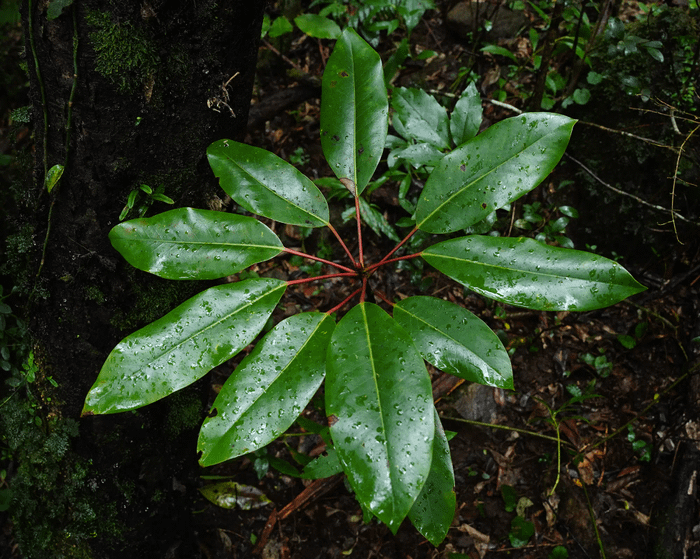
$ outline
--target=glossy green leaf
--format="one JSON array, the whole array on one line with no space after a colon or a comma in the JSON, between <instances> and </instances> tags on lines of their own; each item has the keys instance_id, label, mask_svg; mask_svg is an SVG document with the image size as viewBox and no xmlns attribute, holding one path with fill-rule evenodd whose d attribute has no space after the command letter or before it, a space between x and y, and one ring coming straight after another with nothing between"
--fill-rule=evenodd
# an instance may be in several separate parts
<instances>
[{"instance_id":1,"label":"glossy green leaf","mask_svg":"<svg viewBox=\"0 0 700 559\"><path fill-rule=\"evenodd\" d=\"M189 208L178 208L152 217L132 220L115 226L109 234L112 244L132 266L167 279L216 279L237 273L253 264L267 260L279 254L283 249L282 243L270 229L255 218L227 213Z\"/></svg>"},{"instance_id":2,"label":"glossy green leaf","mask_svg":"<svg viewBox=\"0 0 700 559\"><path fill-rule=\"evenodd\" d=\"M482 122L482 117L483 111L481 103L481 98L474 83L471 83L464 91L457 102L450 116L450 129L454 144L458 146L471 139L477 135Z\"/></svg>"},{"instance_id":3,"label":"glossy green leaf","mask_svg":"<svg viewBox=\"0 0 700 559\"><path fill-rule=\"evenodd\" d=\"M340 179L350 179L356 186L358 196L363 191L375 171L383 152L388 125L388 102L380 56L353 30L348 27L339 38L323 74L321 110L321 141L324 154L335 175Z\"/></svg>"},{"instance_id":4,"label":"glossy green leaf","mask_svg":"<svg viewBox=\"0 0 700 559\"><path fill-rule=\"evenodd\" d=\"M319 479L329 477L338 473L342 472L342 467L336 451L334 448L327 448L327 454L319 456L305 467L302 473L301 477L305 479Z\"/></svg>"},{"instance_id":5,"label":"glossy green leaf","mask_svg":"<svg viewBox=\"0 0 700 559\"><path fill-rule=\"evenodd\" d=\"M461 306L433 297L411 297L398 302L394 307L393 317L411 336L423 358L442 371L476 383L510 389L513 388L512 368L509 357L503 345L494 332L480 319Z\"/></svg>"},{"instance_id":6,"label":"glossy green leaf","mask_svg":"<svg viewBox=\"0 0 700 559\"><path fill-rule=\"evenodd\" d=\"M486 52L497 55L503 56L508 58L517 64L519 63L515 55L510 51L505 48L493 44L489 44L479 50Z\"/></svg>"},{"instance_id":7,"label":"glossy green leaf","mask_svg":"<svg viewBox=\"0 0 700 559\"><path fill-rule=\"evenodd\" d=\"M448 233L460 230L480 221L490 213L518 198L538 185L551 171L562 156L567 145L575 121L565 116L545 113L530 113L502 121L459 147L444 157L431 174L420 196L415 215L418 228L431 233Z\"/></svg>"},{"instance_id":8,"label":"glossy green leaf","mask_svg":"<svg viewBox=\"0 0 700 559\"><path fill-rule=\"evenodd\" d=\"M537 310L559 310L586 311L609 306L646 289L640 284L618 263L591 253L549 246L527 238L505 238L485 236L473 236L453 239L436 244L423 251L422 255L429 264L458 282L478 293L505 303Z\"/></svg>"},{"instance_id":9,"label":"glossy green leaf","mask_svg":"<svg viewBox=\"0 0 700 559\"><path fill-rule=\"evenodd\" d=\"M293 31L293 26L286 17L280 16L275 19L271 24L268 31L270 37L274 38L282 36Z\"/></svg>"},{"instance_id":10,"label":"glossy green leaf","mask_svg":"<svg viewBox=\"0 0 700 559\"><path fill-rule=\"evenodd\" d=\"M228 379L214 402L212 409L215 415L206 419L200 431L198 449L202 454L200 461L201 466L209 466L262 448L287 430L296 419L321 385L325 374L325 357L331 334L334 328L334 320L329 315L318 313L304 313L289 317L275 326L240 364Z\"/></svg>"},{"instance_id":11,"label":"glossy green leaf","mask_svg":"<svg viewBox=\"0 0 700 559\"><path fill-rule=\"evenodd\" d=\"M49 169L45 178L45 185L49 194L60 180L64 171L64 166L59 164L55 164Z\"/></svg>"},{"instance_id":12,"label":"glossy green leaf","mask_svg":"<svg viewBox=\"0 0 700 559\"><path fill-rule=\"evenodd\" d=\"M408 515L412 523L423 536L435 546L439 545L444 539L454 518L456 507L455 481L449 445L436 410L434 409L435 434L433 444L431 468L427 479L421 491Z\"/></svg>"},{"instance_id":13,"label":"glossy green leaf","mask_svg":"<svg viewBox=\"0 0 700 559\"><path fill-rule=\"evenodd\" d=\"M387 158L387 163L390 168L395 167L399 160L403 160L407 162L416 169L422 166L426 166L435 167L441 160L445 154L432 145L426 143L410 144L403 148L399 148L392 150Z\"/></svg>"},{"instance_id":14,"label":"glossy green leaf","mask_svg":"<svg viewBox=\"0 0 700 559\"><path fill-rule=\"evenodd\" d=\"M406 139L430 144L439 149L446 149L450 148L449 127L449 121L446 109L438 103L436 99L421 89L400 87L394 90L391 103L393 111L392 124L398 133Z\"/></svg>"},{"instance_id":15,"label":"glossy green leaf","mask_svg":"<svg viewBox=\"0 0 700 559\"><path fill-rule=\"evenodd\" d=\"M257 488L232 481L227 481L214 484L210 484L198 489L205 498L217 506L227 509L233 509L250 510L260 508L270 504L272 502Z\"/></svg>"},{"instance_id":16,"label":"glossy green leaf","mask_svg":"<svg viewBox=\"0 0 700 559\"><path fill-rule=\"evenodd\" d=\"M337 39L341 34L341 29L333 20L316 14L302 14L294 19L294 21L301 31L310 36L315 38L326 39Z\"/></svg>"},{"instance_id":17,"label":"glossy green leaf","mask_svg":"<svg viewBox=\"0 0 700 559\"><path fill-rule=\"evenodd\" d=\"M64 11L73 4L73 0L51 0L46 13L48 20L53 20L61 16Z\"/></svg>"},{"instance_id":18,"label":"glossy green leaf","mask_svg":"<svg viewBox=\"0 0 700 559\"><path fill-rule=\"evenodd\" d=\"M306 177L293 166L275 155L263 149L225 139L212 143L207 150L208 159L214 173L219 178L222 189L248 211L280 222L307 227L320 227L328 224L329 214L327 202L320 191L311 180Z\"/></svg>"},{"instance_id":19,"label":"glossy green leaf","mask_svg":"<svg viewBox=\"0 0 700 559\"><path fill-rule=\"evenodd\" d=\"M87 395L82 415L115 413L138 408L158 400L196 381L212 369L232 357L252 342L264 326L286 288L286 282L262 277L213 287L191 298L160 319L128 336L118 344L108 356L97 379Z\"/></svg>"},{"instance_id":20,"label":"glossy green leaf","mask_svg":"<svg viewBox=\"0 0 700 559\"><path fill-rule=\"evenodd\" d=\"M395 533L413 505L424 484L430 469L434 428L430 379L423 361L407 333L376 304L361 303L349 311L338 323L328 350L327 373L325 388L326 406L332 438L341 463L358 500Z\"/></svg>"},{"instance_id":21,"label":"glossy green leaf","mask_svg":"<svg viewBox=\"0 0 700 559\"><path fill-rule=\"evenodd\" d=\"M377 235L383 234L396 242L400 242L400 238L392 226L388 222L385 216L377 209L368 203L364 198L360 198L360 207L361 215L366 225L370 227Z\"/></svg>"}]
</instances>

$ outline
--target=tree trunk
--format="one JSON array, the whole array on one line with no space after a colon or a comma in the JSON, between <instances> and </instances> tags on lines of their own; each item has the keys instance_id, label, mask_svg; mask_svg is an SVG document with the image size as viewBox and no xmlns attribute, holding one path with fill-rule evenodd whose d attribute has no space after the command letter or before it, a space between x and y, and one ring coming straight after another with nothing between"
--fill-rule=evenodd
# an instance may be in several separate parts
<instances>
[{"instance_id":1,"label":"tree trunk","mask_svg":"<svg viewBox=\"0 0 700 559\"><path fill-rule=\"evenodd\" d=\"M36 281L28 287L35 349L42 371L58 383L47 408L59 417L78 420L85 396L109 352L123 336L160 317L203 286L195 283L158 280L127 265L109 243L108 232L117 223L130 193L142 184L159 188L179 206L218 207L223 196L206 162L205 149L213 141L224 137L241 140L244 135L253 83L264 3L241 0L143 0L139 2L108 2L77 0L60 14L50 12L59 2L25 1L22 8L36 145L34 176L35 211L28 219L34 226ZM111 544L98 532L95 557L198 557L200 553L190 521L190 506L198 474L195 451L197 428L206 411L199 396L205 383L137 412L79 420L76 460L90 460L85 488L91 487L97 516L108 514L100 507L110 503L114 525ZM171 208L139 191L130 219L143 206L151 215ZM66 166L63 175L50 194L44 186L47 171L57 164Z\"/></svg>"}]
</instances>

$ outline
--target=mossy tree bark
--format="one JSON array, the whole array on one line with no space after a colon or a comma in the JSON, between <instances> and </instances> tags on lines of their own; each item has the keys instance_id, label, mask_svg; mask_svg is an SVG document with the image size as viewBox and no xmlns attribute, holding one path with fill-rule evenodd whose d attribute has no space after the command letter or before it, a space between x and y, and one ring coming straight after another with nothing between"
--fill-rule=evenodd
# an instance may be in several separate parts
<instances>
[{"instance_id":1,"label":"mossy tree bark","mask_svg":"<svg viewBox=\"0 0 700 559\"><path fill-rule=\"evenodd\" d=\"M141 184L162 188L177 206L215 207L220 192L206 161L206 145L223 137L242 140L250 103L264 3L244 0L155 0L135 2L76 0L55 19L47 19L47 2L25 0L22 7L36 144L33 197L36 211L28 219L34 226L36 279L29 306L37 352L45 372L59 384L52 396L53 413L78 419L84 398L109 351L122 337L165 313L203 286L157 280L130 268L111 247L107 233L117 222L130 192ZM81 419L77 451L93 463L93 487L105 501L114 500L130 542L115 555L103 548L98 556L165 556L196 556L186 496L196 494L196 428L206 410L197 399L195 390L135 413ZM62 179L49 195L44 187L46 170L57 164L66 165ZM155 201L148 215L170 208ZM189 413L193 422L171 428ZM155 495L169 495L156 503Z\"/></svg>"}]
</instances>

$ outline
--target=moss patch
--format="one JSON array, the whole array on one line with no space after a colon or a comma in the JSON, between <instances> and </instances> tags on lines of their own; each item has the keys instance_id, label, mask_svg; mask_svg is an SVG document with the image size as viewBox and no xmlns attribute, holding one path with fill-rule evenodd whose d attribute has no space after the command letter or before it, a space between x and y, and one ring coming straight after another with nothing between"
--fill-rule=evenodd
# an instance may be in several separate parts
<instances>
[{"instance_id":1,"label":"moss patch","mask_svg":"<svg viewBox=\"0 0 700 559\"><path fill-rule=\"evenodd\" d=\"M97 56L95 70L106 78L122 93L129 94L144 86L153 80L159 59L155 48L146 33L138 29L129 22L115 24L108 13L97 11L89 11L86 17L86 21L95 31L89 33L89 37Z\"/></svg>"}]
</instances>

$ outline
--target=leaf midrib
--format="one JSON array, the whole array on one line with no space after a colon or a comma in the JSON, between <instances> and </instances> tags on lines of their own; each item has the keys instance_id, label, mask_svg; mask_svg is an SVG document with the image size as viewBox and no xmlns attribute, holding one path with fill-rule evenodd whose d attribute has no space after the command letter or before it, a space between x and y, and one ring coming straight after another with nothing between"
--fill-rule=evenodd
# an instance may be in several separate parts
<instances>
[{"instance_id":1,"label":"leaf midrib","mask_svg":"<svg viewBox=\"0 0 700 559\"><path fill-rule=\"evenodd\" d=\"M473 264L505 271L507 272L533 274L547 278L562 279L575 280L596 285L610 286L611 285L622 287L629 287L624 284L592 280L590 279L564 275L564 276L549 274L539 271L533 271L507 267L478 261L433 253L427 253L428 249L421 254L439 258L440 258Z\"/></svg>"},{"instance_id":2,"label":"leaf midrib","mask_svg":"<svg viewBox=\"0 0 700 559\"><path fill-rule=\"evenodd\" d=\"M442 335L449 340L462 347L472 355L474 356L475 360L485 364L488 370L496 373L501 379L507 380L502 375L487 362L480 357L474 352L468 348L462 343L418 316L406 310L405 308L398 306L397 308L429 327L434 331Z\"/></svg>"},{"instance_id":3,"label":"leaf midrib","mask_svg":"<svg viewBox=\"0 0 700 559\"><path fill-rule=\"evenodd\" d=\"M239 163L224 153L223 157L227 159L234 165L241 170L244 175L259 185L279 200L285 202L294 208L300 211L304 214L312 217L324 224L327 225L328 221L298 205L292 201L279 194L260 181L251 173L247 170Z\"/></svg>"},{"instance_id":4,"label":"leaf midrib","mask_svg":"<svg viewBox=\"0 0 700 559\"><path fill-rule=\"evenodd\" d=\"M555 133L559 129L544 135L535 142L526 146L523 150L519 151L513 155L474 180L465 184L465 186L454 193L446 200L438 206L422 221L415 225L418 229L429 220L445 206L452 202L452 200L462 194L478 182L483 180L498 169L534 146L535 146L545 138ZM474 139L479 137L477 135ZM448 154L447 157L452 154Z\"/></svg>"},{"instance_id":5,"label":"leaf midrib","mask_svg":"<svg viewBox=\"0 0 700 559\"><path fill-rule=\"evenodd\" d=\"M260 399L267 395L271 388L299 357L299 356L310 342L316 333L322 326L328 316L326 316L320 320L309 336L299 348L290 360L269 383L267 389L263 389L245 410L238 416L232 426L224 432L227 434L235 428L246 413L250 411Z\"/></svg>"},{"instance_id":6,"label":"leaf midrib","mask_svg":"<svg viewBox=\"0 0 700 559\"><path fill-rule=\"evenodd\" d=\"M263 299L273 294L276 290L286 288L286 283L282 283L269 291L262 294L254 300L230 313L218 320L208 325L204 328L199 330L165 351L150 359L147 364L130 372L135 373L141 372L145 368L151 365L162 358L162 357L171 353L176 349L178 349L194 338L206 332L212 328L219 325L244 310L246 310Z\"/></svg>"}]
</instances>

